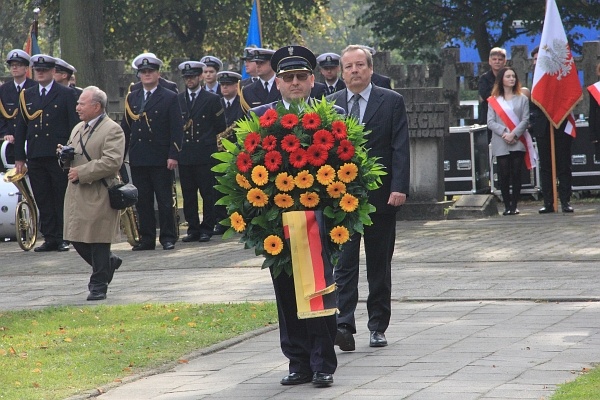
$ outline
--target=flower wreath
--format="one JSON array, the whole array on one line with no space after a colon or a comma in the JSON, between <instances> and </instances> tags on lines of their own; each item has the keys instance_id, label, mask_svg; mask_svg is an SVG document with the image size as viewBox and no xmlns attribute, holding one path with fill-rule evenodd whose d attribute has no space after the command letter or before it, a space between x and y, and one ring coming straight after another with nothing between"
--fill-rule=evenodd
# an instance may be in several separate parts
<instances>
[{"instance_id":1,"label":"flower wreath","mask_svg":"<svg viewBox=\"0 0 600 400\"><path fill-rule=\"evenodd\" d=\"M343 244L356 232L363 233L363 225L373 224L369 215L376 208L369 203L367 194L381 185L381 176L386 173L376 157L369 157L365 146L367 133L355 118L338 114L332 103L323 100L291 104L289 111L280 101L276 108L267 110L260 118L253 113L248 117L239 120L235 128L236 144L224 138L222 144L226 151L212 154L220 162L212 170L219 174L216 189L225 195L215 204L227 206L229 218L219 223L230 228L224 233L223 238L231 237L235 232L242 234L241 240L247 248L255 248L256 255L266 256L262 268L272 268L275 277L283 270L292 275L290 251L284 239L282 213L289 211L322 210L324 216L332 265L336 264Z\"/></svg>"}]
</instances>

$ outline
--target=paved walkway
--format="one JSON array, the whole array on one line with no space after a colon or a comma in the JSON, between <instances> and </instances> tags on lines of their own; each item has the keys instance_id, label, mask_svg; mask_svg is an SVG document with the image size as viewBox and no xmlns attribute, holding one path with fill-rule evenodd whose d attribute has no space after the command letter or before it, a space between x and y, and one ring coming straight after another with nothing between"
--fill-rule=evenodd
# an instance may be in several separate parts
<instances>
[{"instance_id":1,"label":"paved walkway","mask_svg":"<svg viewBox=\"0 0 600 400\"><path fill-rule=\"evenodd\" d=\"M287 372L287 363L279 348L277 329L266 329L195 354L188 364L170 366L124 380L124 384L107 385L99 400L284 399L408 399L412 400L527 399L547 399L561 383L575 378L585 369L600 361L600 204L578 203L574 214L538 215L535 205L522 205L521 215L477 220L399 222L397 226L397 248L393 263L393 307L391 324L386 334L390 345L385 348L368 348L365 303L359 303L356 352L338 352L339 365L332 388L316 389L311 384L284 388L278 382ZM110 287L106 304L137 302L219 302L273 300L273 293L268 273L258 268L262 262L235 240L213 239L210 243L176 244L176 251L131 252L125 242L114 247L124 262ZM21 251L14 242L0 243L0 310L86 304L88 271L75 252L44 254ZM367 292L364 275L359 288L363 301ZM218 292L212 290L227 283L228 291Z\"/></svg>"}]
</instances>

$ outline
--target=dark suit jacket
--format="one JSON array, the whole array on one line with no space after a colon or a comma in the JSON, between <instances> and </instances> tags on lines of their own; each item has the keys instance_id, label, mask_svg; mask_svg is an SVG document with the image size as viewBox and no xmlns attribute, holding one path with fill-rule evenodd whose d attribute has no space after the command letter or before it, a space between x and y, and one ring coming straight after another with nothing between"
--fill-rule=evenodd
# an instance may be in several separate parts
<instances>
[{"instance_id":1,"label":"dark suit jacket","mask_svg":"<svg viewBox=\"0 0 600 400\"><path fill-rule=\"evenodd\" d=\"M185 128L183 146L179 158L179 165L189 165L210 164L214 163L214 159L211 158L211 154L217 152L217 134L225 130L226 126L225 113L222 105L220 96L202 89L199 93L193 104L190 104L189 98L187 90L178 95L178 99L181 110L182 119Z\"/></svg>"},{"instance_id":2,"label":"dark suit jacket","mask_svg":"<svg viewBox=\"0 0 600 400\"><path fill-rule=\"evenodd\" d=\"M76 111L76 96L73 89L54 82L51 89L42 101L39 91L39 85L32 86L24 91L26 110L30 116L39 110L44 110L40 116L32 120L28 119L22 107L20 113L15 131L15 159L21 161L43 157L56 157L56 151L57 145L66 143L73 128L80 120ZM27 151L25 147L25 141L27 141Z\"/></svg>"},{"instance_id":3,"label":"dark suit jacket","mask_svg":"<svg viewBox=\"0 0 600 400\"><path fill-rule=\"evenodd\" d=\"M137 121L132 119L126 111L121 123L127 142L130 166L166 166L168 159L178 160L182 146L183 134L183 125L177 96L174 92L159 85L151 96L144 108L144 112ZM137 90L129 94L126 101L134 114L138 116L144 95L144 90Z\"/></svg>"},{"instance_id":4,"label":"dark suit jacket","mask_svg":"<svg viewBox=\"0 0 600 400\"><path fill-rule=\"evenodd\" d=\"M379 189L369 192L369 202L377 208L376 213L395 213L398 209L387 204L391 192L409 193L410 165L408 123L406 108L403 97L395 91L373 85L362 121L365 127L365 131L369 131L366 146L369 156L379 158L378 162L385 166L387 174L382 177L382 185ZM348 111L347 94L348 90L344 89L331 95L327 99L332 100L339 106Z\"/></svg>"},{"instance_id":5,"label":"dark suit jacket","mask_svg":"<svg viewBox=\"0 0 600 400\"><path fill-rule=\"evenodd\" d=\"M221 84L217 85L217 88L216 93L212 93L212 94L216 94L220 96L222 96L221 89L221 85L219 85ZM210 93L205 85L204 85L201 87L205 90Z\"/></svg>"},{"instance_id":6,"label":"dark suit jacket","mask_svg":"<svg viewBox=\"0 0 600 400\"><path fill-rule=\"evenodd\" d=\"M384 88L391 89L391 80L389 77L375 73L373 73L371 79L372 83L377 86Z\"/></svg>"},{"instance_id":7,"label":"dark suit jacket","mask_svg":"<svg viewBox=\"0 0 600 400\"><path fill-rule=\"evenodd\" d=\"M326 96L329 94L327 86L325 84L318 82L314 82L314 85L311 91L310 97L318 99L322 99L322 96Z\"/></svg>"},{"instance_id":8,"label":"dark suit jacket","mask_svg":"<svg viewBox=\"0 0 600 400\"><path fill-rule=\"evenodd\" d=\"M326 87L328 96L329 95L346 88L346 86L343 80L340 79L339 78L334 86L334 90L332 91L329 90L329 86L327 82L322 82Z\"/></svg>"},{"instance_id":9,"label":"dark suit jacket","mask_svg":"<svg viewBox=\"0 0 600 400\"><path fill-rule=\"evenodd\" d=\"M0 101L7 114L12 115L17 109L17 115L13 118L6 118L0 112L0 138L2 138L6 135L14 135L18 119L19 101L19 94L17 91L13 81L11 80L0 86ZM34 80L27 78L22 85L22 89L26 89L37 84Z\"/></svg>"},{"instance_id":10,"label":"dark suit jacket","mask_svg":"<svg viewBox=\"0 0 600 400\"><path fill-rule=\"evenodd\" d=\"M600 141L600 105L592 95L590 95L589 104L589 121L590 135L590 139L594 141Z\"/></svg>"},{"instance_id":11,"label":"dark suit jacket","mask_svg":"<svg viewBox=\"0 0 600 400\"><path fill-rule=\"evenodd\" d=\"M242 91L245 102L246 101L250 108L253 108L265 104L271 103L281 99L281 95L274 82L267 96L262 81L258 80L252 84L244 87Z\"/></svg>"},{"instance_id":12,"label":"dark suit jacket","mask_svg":"<svg viewBox=\"0 0 600 400\"><path fill-rule=\"evenodd\" d=\"M243 88L253 83L254 83L251 76L247 78L240 81L240 86ZM257 77L256 79L258 79Z\"/></svg>"},{"instance_id":13,"label":"dark suit jacket","mask_svg":"<svg viewBox=\"0 0 600 400\"><path fill-rule=\"evenodd\" d=\"M176 83L165 79L163 77L159 77L159 80L158 85L166 88L174 92L174 93L178 93L178 88ZM134 92L133 91L142 89L143 85L140 81L138 81L130 86L130 92Z\"/></svg>"},{"instance_id":14,"label":"dark suit jacket","mask_svg":"<svg viewBox=\"0 0 600 400\"><path fill-rule=\"evenodd\" d=\"M245 116L244 110L242 108L240 102L240 97L236 95L234 99L229 108L226 108L225 99L222 97L221 102L225 110L225 117L227 126L231 125L241 118Z\"/></svg>"}]
</instances>

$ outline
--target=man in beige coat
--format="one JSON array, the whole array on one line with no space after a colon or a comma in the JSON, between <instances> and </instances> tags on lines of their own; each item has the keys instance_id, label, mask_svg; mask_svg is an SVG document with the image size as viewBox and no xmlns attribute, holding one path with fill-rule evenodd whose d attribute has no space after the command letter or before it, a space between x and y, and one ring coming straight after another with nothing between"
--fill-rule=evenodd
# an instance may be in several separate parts
<instances>
[{"instance_id":1,"label":"man in beige coat","mask_svg":"<svg viewBox=\"0 0 600 400\"><path fill-rule=\"evenodd\" d=\"M69 182L65 196L64 211L64 237L71 242L78 253L93 269L88 287L90 292L86 300L106 300L106 291L115 271L123 261L111 252L110 245L119 239L119 210L111 209L107 189L102 182L102 178L110 187L115 181L119 170L123 162L125 147L125 137L120 125L111 120L105 113L107 101L106 93L93 85L84 89L77 103L77 112L82 121L74 127L67 145L74 147L74 159L67 164Z\"/></svg>"}]
</instances>

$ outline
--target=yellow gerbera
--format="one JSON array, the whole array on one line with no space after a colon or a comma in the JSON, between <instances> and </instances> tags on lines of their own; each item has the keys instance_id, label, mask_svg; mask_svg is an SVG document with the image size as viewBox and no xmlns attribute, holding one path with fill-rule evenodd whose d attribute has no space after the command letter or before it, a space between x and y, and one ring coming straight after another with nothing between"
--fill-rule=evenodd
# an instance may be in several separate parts
<instances>
[{"instance_id":1,"label":"yellow gerbera","mask_svg":"<svg viewBox=\"0 0 600 400\"><path fill-rule=\"evenodd\" d=\"M275 195L274 199L275 205L281 208L288 208L292 206L293 206L294 202L293 198L289 195L284 193L280 193L276 195Z\"/></svg>"},{"instance_id":2,"label":"yellow gerbera","mask_svg":"<svg viewBox=\"0 0 600 400\"><path fill-rule=\"evenodd\" d=\"M340 201L340 207L346 212L351 212L355 211L358 206L359 202L359 200L354 196L350 194L346 193L347 194L344 194Z\"/></svg>"},{"instance_id":3,"label":"yellow gerbera","mask_svg":"<svg viewBox=\"0 0 600 400\"><path fill-rule=\"evenodd\" d=\"M283 241L278 236L274 235L269 235L266 239L265 237L263 244L266 252L274 256L279 254L283 249Z\"/></svg>"},{"instance_id":4,"label":"yellow gerbera","mask_svg":"<svg viewBox=\"0 0 600 400\"><path fill-rule=\"evenodd\" d=\"M285 172L280 172L277 176L275 180L275 184L278 190L283 192L287 192L293 190L295 186L294 180L293 176L292 176Z\"/></svg>"},{"instance_id":5,"label":"yellow gerbera","mask_svg":"<svg viewBox=\"0 0 600 400\"><path fill-rule=\"evenodd\" d=\"M345 183L349 183L353 181L357 176L358 172L358 167L353 163L345 163L345 164L341 166L337 173L338 177L341 181Z\"/></svg>"},{"instance_id":6,"label":"yellow gerbera","mask_svg":"<svg viewBox=\"0 0 600 400\"><path fill-rule=\"evenodd\" d=\"M236 232L243 232L246 226L246 224L243 218L238 212L234 212L230 217L231 225Z\"/></svg>"},{"instance_id":7,"label":"yellow gerbera","mask_svg":"<svg viewBox=\"0 0 600 400\"><path fill-rule=\"evenodd\" d=\"M252 179L252 180L256 185L261 186L267 184L269 179L269 175L267 169L262 165L258 165L253 168L251 175Z\"/></svg>"},{"instance_id":8,"label":"yellow gerbera","mask_svg":"<svg viewBox=\"0 0 600 400\"><path fill-rule=\"evenodd\" d=\"M300 203L304 206L308 208L312 208L316 207L319 203L320 199L317 193L313 192L306 192L300 195Z\"/></svg>"},{"instance_id":9,"label":"yellow gerbera","mask_svg":"<svg viewBox=\"0 0 600 400\"><path fill-rule=\"evenodd\" d=\"M349 240L349 232L347 228L343 226L335 226L330 232L330 236L332 241L337 244L343 244Z\"/></svg>"},{"instance_id":10,"label":"yellow gerbera","mask_svg":"<svg viewBox=\"0 0 600 400\"><path fill-rule=\"evenodd\" d=\"M299 172L295 178L295 185L299 188L304 189L309 188L313 185L314 181L314 178L307 169Z\"/></svg>"},{"instance_id":11,"label":"yellow gerbera","mask_svg":"<svg viewBox=\"0 0 600 400\"><path fill-rule=\"evenodd\" d=\"M255 188L253 188L248 191L247 196L247 200L255 207L263 207L267 204L269 199L266 193L264 193L261 189Z\"/></svg>"},{"instance_id":12,"label":"yellow gerbera","mask_svg":"<svg viewBox=\"0 0 600 400\"><path fill-rule=\"evenodd\" d=\"M238 173L236 176L236 181L241 188L248 190L251 188L251 185L247 178L242 175Z\"/></svg>"},{"instance_id":13,"label":"yellow gerbera","mask_svg":"<svg viewBox=\"0 0 600 400\"><path fill-rule=\"evenodd\" d=\"M321 184L325 186L330 184L334 181L335 177L335 169L329 165L326 164L319 168L316 175L317 181Z\"/></svg>"},{"instance_id":14,"label":"yellow gerbera","mask_svg":"<svg viewBox=\"0 0 600 400\"><path fill-rule=\"evenodd\" d=\"M339 198L340 196L346 192L346 186L343 182L337 181L332 183L327 186L327 191L330 197L333 198Z\"/></svg>"}]
</instances>

